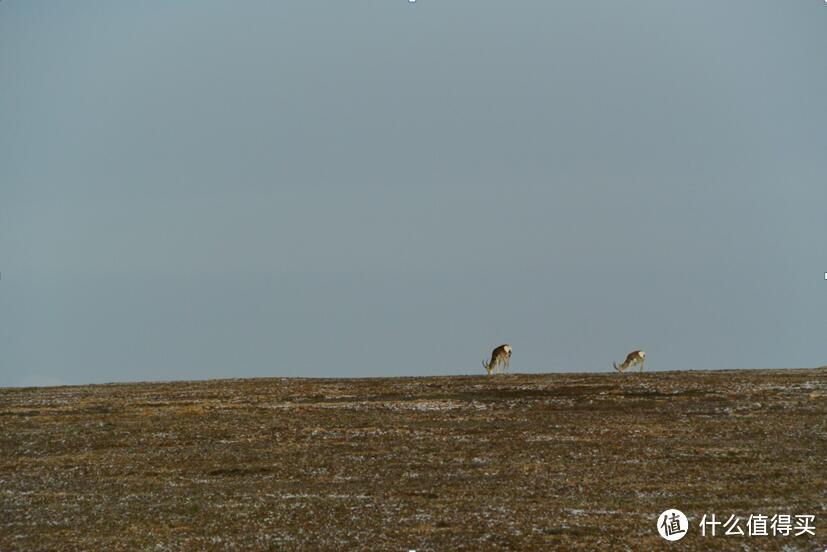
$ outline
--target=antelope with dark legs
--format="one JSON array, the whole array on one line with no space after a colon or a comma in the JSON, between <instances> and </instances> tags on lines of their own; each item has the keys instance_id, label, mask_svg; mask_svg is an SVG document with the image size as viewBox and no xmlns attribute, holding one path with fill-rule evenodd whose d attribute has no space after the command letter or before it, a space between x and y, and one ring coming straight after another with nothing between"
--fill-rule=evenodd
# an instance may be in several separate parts
<instances>
[{"instance_id":1,"label":"antelope with dark legs","mask_svg":"<svg viewBox=\"0 0 827 552\"><path fill-rule=\"evenodd\" d=\"M504 344L494 349L491 354L491 359L487 362L483 360L483 365L486 370L488 375L491 376L495 372L498 367L501 367L503 372L507 370L512 352L512 347L508 344Z\"/></svg>"}]
</instances>

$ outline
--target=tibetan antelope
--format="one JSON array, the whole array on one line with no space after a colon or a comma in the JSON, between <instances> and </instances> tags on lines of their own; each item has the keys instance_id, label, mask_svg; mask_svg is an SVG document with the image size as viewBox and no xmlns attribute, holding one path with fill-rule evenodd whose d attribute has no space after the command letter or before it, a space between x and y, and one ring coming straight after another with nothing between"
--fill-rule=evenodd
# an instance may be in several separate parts
<instances>
[{"instance_id":1,"label":"tibetan antelope","mask_svg":"<svg viewBox=\"0 0 827 552\"><path fill-rule=\"evenodd\" d=\"M644 351L640 350L636 350L628 354L626 358L622 364L613 363L614 368L619 372L622 373L635 364L639 365L639 371L642 372L646 355Z\"/></svg>"},{"instance_id":2,"label":"tibetan antelope","mask_svg":"<svg viewBox=\"0 0 827 552\"><path fill-rule=\"evenodd\" d=\"M504 371L507 370L512 352L512 347L508 344L504 344L494 349L491 354L491 359L487 362L483 360L483 365L486 370L488 375L492 375L498 366L502 366Z\"/></svg>"}]
</instances>

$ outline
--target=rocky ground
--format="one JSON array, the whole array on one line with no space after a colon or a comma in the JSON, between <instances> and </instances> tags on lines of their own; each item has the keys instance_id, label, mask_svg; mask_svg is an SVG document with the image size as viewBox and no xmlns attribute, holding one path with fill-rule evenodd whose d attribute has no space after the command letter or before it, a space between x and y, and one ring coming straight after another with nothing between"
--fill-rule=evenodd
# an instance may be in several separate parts
<instances>
[{"instance_id":1,"label":"rocky ground","mask_svg":"<svg viewBox=\"0 0 827 552\"><path fill-rule=\"evenodd\" d=\"M827 546L827 369L744 371L520 375L340 380L260 379L16 389L0 389L0 550L549 550L825 550ZM705 513L724 521L735 513L745 534L749 514L815 515L815 536L729 536L701 537L698 522ZM670 544L656 533L657 514L668 508L680 508L690 519L688 536Z\"/></svg>"}]
</instances>

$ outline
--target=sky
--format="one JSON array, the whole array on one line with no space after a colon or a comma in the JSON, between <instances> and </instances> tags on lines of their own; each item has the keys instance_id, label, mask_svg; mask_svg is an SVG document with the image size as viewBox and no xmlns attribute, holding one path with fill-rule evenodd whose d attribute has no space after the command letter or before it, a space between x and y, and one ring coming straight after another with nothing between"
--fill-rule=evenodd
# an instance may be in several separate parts
<instances>
[{"instance_id":1,"label":"sky","mask_svg":"<svg viewBox=\"0 0 827 552\"><path fill-rule=\"evenodd\" d=\"M238 377L350 377L485 374L480 362L500 343L512 344L511 372L607 372L633 348L647 350L647 371L827 365L827 4L819 0L559 1L423 0L282 1L148 0L140 2L3 0L0 4L0 386L15 386Z\"/></svg>"}]
</instances>

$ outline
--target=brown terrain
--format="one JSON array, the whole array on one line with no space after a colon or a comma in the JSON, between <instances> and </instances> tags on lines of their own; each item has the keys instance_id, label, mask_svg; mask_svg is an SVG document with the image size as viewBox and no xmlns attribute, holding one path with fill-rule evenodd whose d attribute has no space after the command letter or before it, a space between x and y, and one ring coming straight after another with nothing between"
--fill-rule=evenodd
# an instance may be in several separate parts
<instances>
[{"instance_id":1,"label":"brown terrain","mask_svg":"<svg viewBox=\"0 0 827 552\"><path fill-rule=\"evenodd\" d=\"M334 380L310 379L260 379L0 389L0 550L461 550L826 550L827 538L827 369L814 369L578 374L551 374ZM814 515L815 535L737 536L701 536L698 524L704 513L725 521L734 513L747 534L746 519L752 514ZM658 513L675 507L689 516L690 528L684 540L669 543L656 533Z\"/></svg>"}]
</instances>

